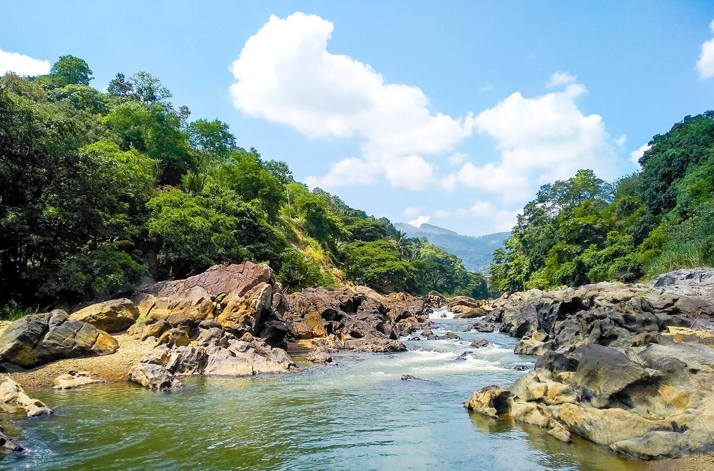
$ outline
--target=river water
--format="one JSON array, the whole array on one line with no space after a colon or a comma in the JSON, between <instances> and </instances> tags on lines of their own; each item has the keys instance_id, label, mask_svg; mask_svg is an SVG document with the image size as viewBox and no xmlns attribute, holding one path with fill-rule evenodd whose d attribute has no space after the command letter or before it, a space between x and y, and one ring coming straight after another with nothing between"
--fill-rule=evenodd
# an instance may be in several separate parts
<instances>
[{"instance_id":1,"label":"river water","mask_svg":"<svg viewBox=\"0 0 714 471\"><path fill-rule=\"evenodd\" d=\"M39 391L32 394L55 409L54 416L35 418L19 417L5 424L20 430L26 452L0 461L0 469L63 470L247 470L264 469L295 470L514 470L640 470L643 465L617 457L607 450L580 439L569 445L559 442L539 428L490 419L468 413L461 404L477 389L491 384L509 385L524 373L517 366L532 368L535 359L513 354L514 339L497 333L464 332L467 320L441 318L441 311L434 314L434 333L457 332L462 340L406 341L409 352L385 354L343 352L332 355L339 366L302 367L299 372L243 378L200 377L183 380L188 387L170 394L150 391L131 384L94 385L70 391ZM492 344L479 350L469 347L470 342L483 337ZM414 375L418 380L401 381L403 374ZM456 359L462 352L470 352L467 360Z\"/></svg>"}]
</instances>

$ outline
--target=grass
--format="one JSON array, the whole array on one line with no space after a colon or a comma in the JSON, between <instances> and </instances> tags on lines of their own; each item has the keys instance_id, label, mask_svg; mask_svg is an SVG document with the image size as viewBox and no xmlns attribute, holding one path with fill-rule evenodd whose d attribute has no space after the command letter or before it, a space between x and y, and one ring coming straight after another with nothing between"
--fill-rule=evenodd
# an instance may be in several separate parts
<instances>
[{"instance_id":1,"label":"grass","mask_svg":"<svg viewBox=\"0 0 714 471\"><path fill-rule=\"evenodd\" d=\"M18 304L14 301L10 301L9 303L0 310L0 320L5 321L14 321L19 319L28 315L37 314L39 310L28 308L23 308Z\"/></svg>"}]
</instances>

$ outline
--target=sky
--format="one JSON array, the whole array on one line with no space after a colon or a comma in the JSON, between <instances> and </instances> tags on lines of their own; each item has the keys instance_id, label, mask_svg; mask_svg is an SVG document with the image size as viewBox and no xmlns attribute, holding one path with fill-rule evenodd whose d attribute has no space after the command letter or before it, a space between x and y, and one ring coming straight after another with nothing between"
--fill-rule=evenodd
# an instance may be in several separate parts
<instances>
[{"instance_id":1,"label":"sky","mask_svg":"<svg viewBox=\"0 0 714 471\"><path fill-rule=\"evenodd\" d=\"M609 182L638 170L637 160L654 134L664 133L684 117L710 110L714 101L714 1L599 1L424 2L420 1L263 2L139 2L21 1L0 0L0 73L13 70L26 75L44 74L60 55L71 54L85 59L95 74L92 86L103 91L116 73L151 72L173 92L174 106L188 105L192 119L219 119L229 124L240 146L257 148L264 158L287 161L296 179L338 195L351 206L395 222L430 223L472 236L509 230L522 206L534 197L540 185L572 176L580 168L590 168Z\"/></svg>"}]
</instances>

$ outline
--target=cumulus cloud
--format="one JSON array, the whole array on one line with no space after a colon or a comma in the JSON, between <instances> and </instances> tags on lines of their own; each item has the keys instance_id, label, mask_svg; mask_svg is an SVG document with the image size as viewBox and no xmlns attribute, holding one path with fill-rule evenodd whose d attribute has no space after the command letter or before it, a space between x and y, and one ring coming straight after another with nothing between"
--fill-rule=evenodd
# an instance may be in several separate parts
<instances>
[{"instance_id":1,"label":"cumulus cloud","mask_svg":"<svg viewBox=\"0 0 714 471\"><path fill-rule=\"evenodd\" d=\"M423 215L418 217L414 220L409 221L408 224L418 228L422 226L422 224L428 223L430 220L430 216L423 216Z\"/></svg>"},{"instance_id":2,"label":"cumulus cloud","mask_svg":"<svg viewBox=\"0 0 714 471\"><path fill-rule=\"evenodd\" d=\"M13 72L18 75L28 76L46 75L50 70L50 65L49 61L36 59L29 56L13 52L8 52L0 50L0 76L8 72Z\"/></svg>"},{"instance_id":3,"label":"cumulus cloud","mask_svg":"<svg viewBox=\"0 0 714 471\"><path fill-rule=\"evenodd\" d=\"M450 213L448 211L441 209L442 210L437 210L434 215L437 218L443 218L448 217Z\"/></svg>"},{"instance_id":4,"label":"cumulus cloud","mask_svg":"<svg viewBox=\"0 0 714 471\"><path fill-rule=\"evenodd\" d=\"M573 75L568 72L564 72L556 71L551 77L549 81L546 85L547 88L553 88L564 85L575 83L578 78L574 75Z\"/></svg>"},{"instance_id":5,"label":"cumulus cloud","mask_svg":"<svg viewBox=\"0 0 714 471\"><path fill-rule=\"evenodd\" d=\"M459 170L441 179L440 184L447 190L455 188L458 184L499 193L505 201L517 201L530 197L538 185L573 176L578 169L593 169L601 178L612 179L618 175L618 161L613 141L606 131L602 117L596 114L584 115L574 101L587 92L586 87L572 82L564 90L533 98L526 98L519 92L514 93L493 107L480 113L475 120L477 132L492 137L500 153L501 161L477 166L468 162Z\"/></svg>"},{"instance_id":6,"label":"cumulus cloud","mask_svg":"<svg viewBox=\"0 0 714 471\"><path fill-rule=\"evenodd\" d=\"M714 38L703 43L702 45L700 57L696 65L700 78L705 79L714 77ZM709 26L713 34L714 32L714 19Z\"/></svg>"},{"instance_id":7,"label":"cumulus cloud","mask_svg":"<svg viewBox=\"0 0 714 471\"><path fill-rule=\"evenodd\" d=\"M500 232L510 231L516 223L518 212L514 211L509 211L497 208L492 203L485 201L476 201L472 206L466 209L459 209L460 214L469 215L488 220L492 223L493 230Z\"/></svg>"},{"instance_id":8,"label":"cumulus cloud","mask_svg":"<svg viewBox=\"0 0 714 471\"><path fill-rule=\"evenodd\" d=\"M630 159L635 165L639 167L640 165L639 161L643 154L651 148L651 145L647 144L643 144L640 148L630 153Z\"/></svg>"},{"instance_id":9,"label":"cumulus cloud","mask_svg":"<svg viewBox=\"0 0 714 471\"><path fill-rule=\"evenodd\" d=\"M230 68L237 81L230 87L234 106L247 115L286 125L311 139L359 137L363 156L350 158L336 163L325 176L308 178L308 183L327 187L355 183L369 183L378 175L384 175L394 186L415 190L423 189L432 183L434 167L423 159L423 155L435 155L448 152L473 132L473 114L459 120L440 113L432 114L428 107L429 101L420 88L402 84L390 84L370 66L345 55L331 54L326 47L334 28L332 23L318 16L296 13L284 19L273 16L244 46L239 57Z\"/></svg>"}]
</instances>

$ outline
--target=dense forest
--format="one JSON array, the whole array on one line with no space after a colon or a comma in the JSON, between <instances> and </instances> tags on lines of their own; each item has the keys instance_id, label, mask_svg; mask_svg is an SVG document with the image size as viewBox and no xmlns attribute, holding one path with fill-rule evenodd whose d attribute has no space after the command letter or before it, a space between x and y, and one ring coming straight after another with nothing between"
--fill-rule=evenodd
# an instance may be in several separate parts
<instances>
[{"instance_id":1,"label":"dense forest","mask_svg":"<svg viewBox=\"0 0 714 471\"><path fill-rule=\"evenodd\" d=\"M460 259L423 240L408 238L385 219L377 219L346 205L337 197L296 182L285 162L264 159L255 148L241 148L225 122L191 118L189 108L171 104L172 93L157 78L144 71L128 76L118 72L104 93L91 87L93 72L84 60L63 55L45 76L24 78L9 73L0 79L0 285L0 310L7 317L32 309L113 297L144 281L180 278L199 273L214 264L250 261L269 263L286 289L292 291L305 287L360 283L381 291L404 290L424 293L434 289L445 293L484 297L488 294L483 276L465 271Z\"/></svg>"},{"instance_id":2,"label":"dense forest","mask_svg":"<svg viewBox=\"0 0 714 471\"><path fill-rule=\"evenodd\" d=\"M654 136L639 162L643 169L612 184L599 179L591 170L581 170L571 179L542 186L535 199L526 205L503 250L496 251L490 270L495 290L514 291L535 288L547 289L562 285L575 286L609 280L629 282L648 279L657 274L680 268L714 265L714 112L710 111L677 123L667 134Z\"/></svg>"}]
</instances>

